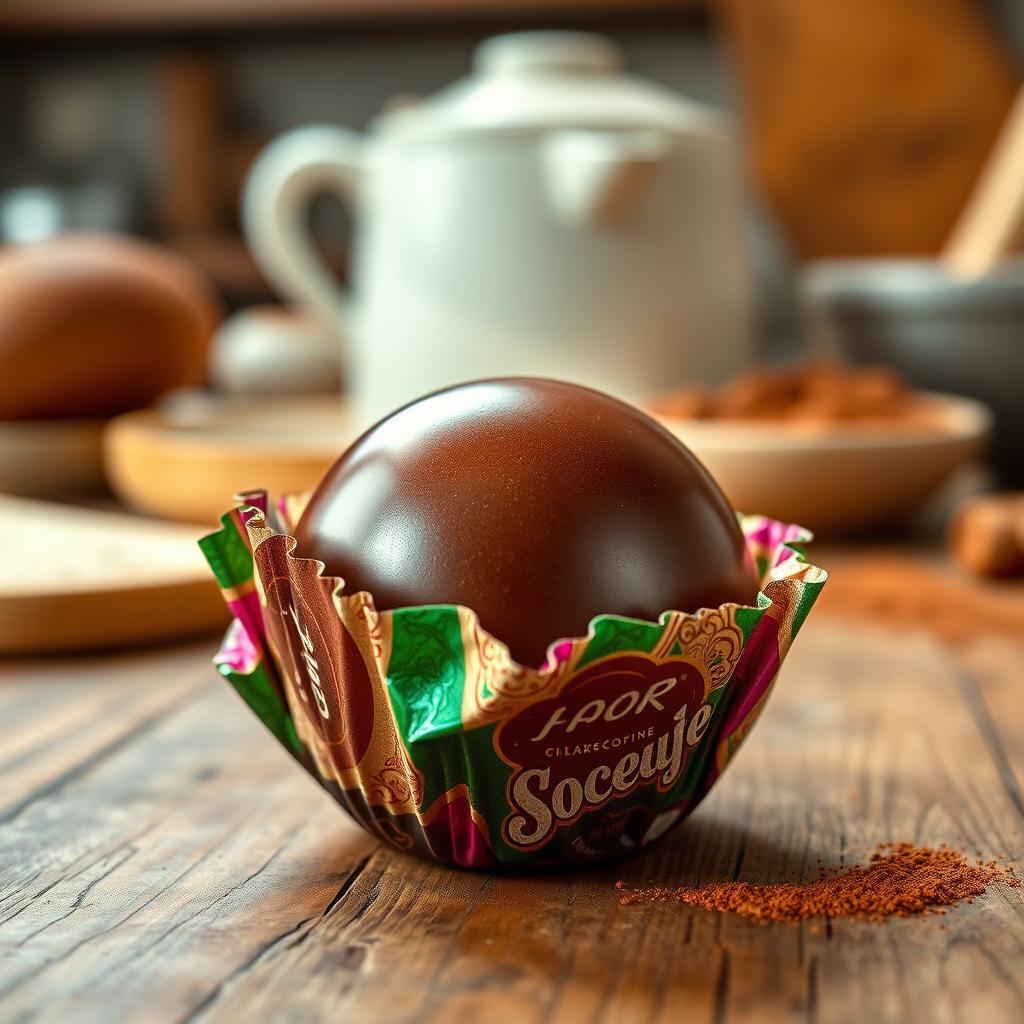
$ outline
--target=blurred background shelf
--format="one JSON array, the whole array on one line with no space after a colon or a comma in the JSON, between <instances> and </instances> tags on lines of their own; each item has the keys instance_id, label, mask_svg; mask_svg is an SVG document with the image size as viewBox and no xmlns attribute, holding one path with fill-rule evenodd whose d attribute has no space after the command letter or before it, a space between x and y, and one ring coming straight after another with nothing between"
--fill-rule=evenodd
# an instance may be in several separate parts
<instances>
[{"instance_id":1,"label":"blurred background shelf","mask_svg":"<svg viewBox=\"0 0 1024 1024\"><path fill-rule=\"evenodd\" d=\"M9 113L0 143L0 241L32 240L25 220L58 219L62 228L124 231L171 244L211 275L231 309L275 298L245 250L238 221L238 194L253 157L271 137L300 123L323 122L363 128L396 97L426 96L465 73L475 43L496 32L546 26L591 28L612 35L640 71L702 101L729 106L727 76L703 0L560 0L545 5L534 0L229 0L103 0L83 4L74 0L12 0L0 4L0 107ZM345 276L350 219L340 205L325 199L315 210L319 241L340 275Z\"/></svg>"},{"instance_id":2,"label":"blurred background shelf","mask_svg":"<svg viewBox=\"0 0 1024 1024\"><path fill-rule=\"evenodd\" d=\"M10 209L23 189L37 190L29 202L76 208L66 226L128 231L174 245L210 272L232 309L273 297L245 254L237 220L238 189L254 156L270 138L298 124L322 121L362 129L396 97L429 95L465 73L473 46L489 34L526 28L575 27L610 34L635 72L696 100L742 116L754 252L767 293L760 312L767 336L793 330L785 290L793 257L934 251L962 203L1009 104L1024 57L1024 19L1013 0L955 0L927 14L922 30L913 5L870 2L839 11L805 0L719 0L554 0L157 0L8 0L0 5L0 106L8 115L0 145L0 240L17 240ZM314 213L323 245L344 273L349 224L346 212L326 201ZM907 45L916 55L912 77L901 73ZM84 181L91 184L88 198L68 194Z\"/></svg>"},{"instance_id":3,"label":"blurred background shelf","mask_svg":"<svg viewBox=\"0 0 1024 1024\"><path fill-rule=\"evenodd\" d=\"M557 0L546 3L535 0L292 0L180 0L146 0L99 0L85 5L78 0L8 0L0 9L0 28L34 32L84 30L194 29L224 26L281 25L366 19L444 17L471 15L529 14L549 17L566 13L589 15L595 12L676 10L705 6L708 0Z\"/></svg>"},{"instance_id":4,"label":"blurred background shelf","mask_svg":"<svg viewBox=\"0 0 1024 1024\"><path fill-rule=\"evenodd\" d=\"M238 197L252 161L270 139L298 125L321 122L365 131L383 109L434 93L466 74L474 47L487 36L514 30L559 27L598 31L614 39L630 71L724 114L736 131L743 180L741 195L757 292L757 359L776 364L799 353L802 327L794 298L802 267L813 260L889 254L932 256L948 235L1009 109L1024 67L1024 19L1018 0L949 0L926 11L914 0L866 0L856 5L824 5L807 0L481 0L0 0L0 107L7 115L0 141L0 243L35 240L65 230L100 230L142 236L175 249L212 278L228 312L279 300L242 242ZM317 241L340 279L348 281L352 217L340 201L322 196L309 211ZM946 380L917 381L921 386L954 391Z\"/></svg>"}]
</instances>

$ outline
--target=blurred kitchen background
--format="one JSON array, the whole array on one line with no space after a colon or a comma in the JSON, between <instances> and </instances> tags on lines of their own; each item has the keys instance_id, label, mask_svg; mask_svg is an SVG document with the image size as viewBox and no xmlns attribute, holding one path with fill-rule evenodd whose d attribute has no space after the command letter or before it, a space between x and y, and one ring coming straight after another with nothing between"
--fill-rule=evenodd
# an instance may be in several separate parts
<instances>
[{"instance_id":1,"label":"blurred kitchen background","mask_svg":"<svg viewBox=\"0 0 1024 1024\"><path fill-rule=\"evenodd\" d=\"M177 247L210 274L231 308L272 298L242 241L238 220L240 185L258 150L277 133L313 121L365 129L379 112L408 97L428 96L467 73L473 48L487 36L523 29L576 28L607 34L621 47L629 71L737 117L742 135L746 199L762 284L760 314L768 347L785 331L790 260L829 256L937 253L949 233L1011 103L1024 54L1024 8L1014 0L873 0L824 5L808 0L610 0L537 4L515 0L251 0L4 0L0 7L0 234L5 242L30 241L65 228L128 231ZM313 217L317 234L339 268L344 268L348 220L341 204L324 198Z\"/></svg>"},{"instance_id":2,"label":"blurred kitchen background","mask_svg":"<svg viewBox=\"0 0 1024 1024\"><path fill-rule=\"evenodd\" d=\"M964 564L981 575L1024 575L1024 389L1024 264L1015 257L1024 211L1024 7L1016 0L561 0L0 0L0 493L97 505L168 521L209 524L239 488L307 489L364 422L421 389L484 371L552 372L610 388L649 405L707 462L737 506L799 521L841 540L905 526L955 478L959 492L1000 492ZM311 200L285 207L297 154L277 146L254 180L255 161L281 135L314 123L370 133L423 129L428 147L483 127L537 140L565 128L564 152L592 170L591 179L555 176L558 225L510 161L467 169L454 201L433 179L359 186L358 210L342 198L344 177L309 139L300 192ZM482 78L551 67L609 79L607 124L587 85L536 78L509 106ZM594 129L632 132L632 153L614 182L597 172ZM427 99L471 74L480 43L496 35L557 30L597 34L512 40L484 51L472 80L438 109ZM651 140L666 130L695 161L672 163ZM322 266L289 240L307 229L316 240ZM8 503L6 515L40 522L37 508ZM70 647L104 642L95 621ZM18 640L0 639L0 650L33 646L20 624ZM432 250L418 266L416 244L429 233ZM66 235L109 236L65 247ZM458 342L444 332L461 315ZM435 123L415 121L418 101ZM402 289L418 274L416 301ZM396 341L384 352L373 332Z\"/></svg>"}]
</instances>

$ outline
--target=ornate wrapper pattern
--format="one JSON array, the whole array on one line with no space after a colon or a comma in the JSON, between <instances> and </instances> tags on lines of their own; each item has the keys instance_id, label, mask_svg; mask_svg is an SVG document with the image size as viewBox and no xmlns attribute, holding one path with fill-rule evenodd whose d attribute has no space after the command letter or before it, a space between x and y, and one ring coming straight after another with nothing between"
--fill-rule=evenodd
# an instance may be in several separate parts
<instances>
[{"instance_id":1,"label":"ornate wrapper pattern","mask_svg":"<svg viewBox=\"0 0 1024 1024\"><path fill-rule=\"evenodd\" d=\"M533 669L513 662L505 645L482 629L472 610L454 606L425 606L378 613L369 593L346 594L343 581L322 575L322 563L293 556L292 529L303 502L291 497L272 504L255 492L200 543L235 617L216 659L217 668L274 735L364 828L398 847L441 861L472 867L519 866L590 861L640 847L670 829L699 803L734 755L762 709L786 654L827 577L805 561L801 545L811 538L806 531L761 517L741 517L742 528L762 579L757 607L729 605L688 614L667 611L656 624L607 615L594 618L587 636L553 642L543 666Z\"/></svg>"}]
</instances>

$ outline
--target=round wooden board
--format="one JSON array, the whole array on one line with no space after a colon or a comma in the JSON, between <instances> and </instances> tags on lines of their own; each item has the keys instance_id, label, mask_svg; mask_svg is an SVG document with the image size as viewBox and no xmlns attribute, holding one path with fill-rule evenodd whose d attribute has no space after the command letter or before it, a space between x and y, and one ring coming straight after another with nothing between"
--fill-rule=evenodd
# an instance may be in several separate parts
<instances>
[{"instance_id":1,"label":"round wooden board","mask_svg":"<svg viewBox=\"0 0 1024 1024\"><path fill-rule=\"evenodd\" d=\"M213 578L196 544L202 529L155 522L130 516L0 495L0 534L2 538L3 570L0 574L0 654L48 654L139 645L209 633L227 624L229 615Z\"/></svg>"}]
</instances>

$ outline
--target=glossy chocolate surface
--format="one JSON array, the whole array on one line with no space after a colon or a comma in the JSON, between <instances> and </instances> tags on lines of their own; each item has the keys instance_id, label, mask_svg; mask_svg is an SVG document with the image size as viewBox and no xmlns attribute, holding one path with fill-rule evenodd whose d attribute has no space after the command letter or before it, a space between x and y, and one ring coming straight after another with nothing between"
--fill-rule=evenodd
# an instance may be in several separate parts
<instances>
[{"instance_id":1,"label":"glossy chocolate surface","mask_svg":"<svg viewBox=\"0 0 1024 1024\"><path fill-rule=\"evenodd\" d=\"M512 378L458 385L404 407L369 430L334 464L313 496L297 530L297 555L322 559L329 574L344 577L348 591L369 590L379 610L426 604L462 604L476 611L484 628L509 645L512 655L525 665L540 666L551 641L585 633L590 619L603 612L654 620L665 610L693 611L726 602L753 603L758 584L733 512L709 474L684 446L643 412L603 394L571 384L532 378Z\"/></svg>"}]
</instances>

